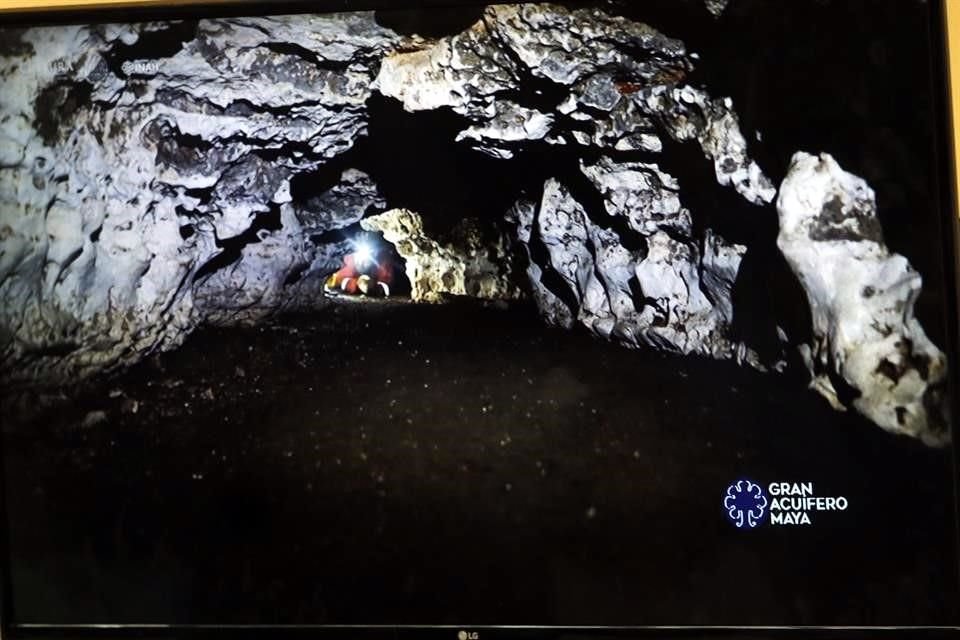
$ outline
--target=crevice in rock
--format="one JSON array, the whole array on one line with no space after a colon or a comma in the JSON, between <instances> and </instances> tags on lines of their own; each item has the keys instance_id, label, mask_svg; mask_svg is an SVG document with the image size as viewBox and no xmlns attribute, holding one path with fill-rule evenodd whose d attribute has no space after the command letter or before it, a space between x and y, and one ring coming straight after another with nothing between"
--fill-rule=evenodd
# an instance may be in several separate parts
<instances>
[{"instance_id":1,"label":"crevice in rock","mask_svg":"<svg viewBox=\"0 0 960 640\"><path fill-rule=\"evenodd\" d=\"M488 28L496 41L500 43L502 52L510 59L513 64L518 77L514 87L501 91L497 95L498 99L506 100L547 113L557 113L557 107L569 96L569 87L556 83L549 79L535 75L513 48L497 36L495 30L488 24Z\"/></svg>"},{"instance_id":2,"label":"crevice in rock","mask_svg":"<svg viewBox=\"0 0 960 640\"><path fill-rule=\"evenodd\" d=\"M277 54L297 57L308 63L326 71L335 72L341 72L348 64L337 61L332 61L321 57L313 51L296 43L274 41L262 43L259 46Z\"/></svg>"},{"instance_id":3,"label":"crevice in rock","mask_svg":"<svg viewBox=\"0 0 960 640\"><path fill-rule=\"evenodd\" d=\"M210 259L197 270L193 279L195 283L219 270L228 267L236 262L241 258L244 247L261 242L260 231L279 231L282 227L280 212L280 205L271 202L269 211L256 214L250 227L239 235L223 239L217 238L215 233L215 243L218 248L222 249L220 253Z\"/></svg>"},{"instance_id":4,"label":"crevice in rock","mask_svg":"<svg viewBox=\"0 0 960 640\"><path fill-rule=\"evenodd\" d=\"M693 145L669 141L658 156L660 161L678 181L681 187L681 203L692 212L693 237L701 244L708 229L726 241L747 247L732 292L734 315L730 330L732 339L745 342L757 351L763 361L772 362L783 356L784 346L777 332L778 325L784 330L792 343L803 343L813 336L809 306L803 291L776 245L779 224L772 207L760 208L746 201L731 189L722 186L717 182L712 163L706 161L700 149Z\"/></svg>"},{"instance_id":5,"label":"crevice in rock","mask_svg":"<svg viewBox=\"0 0 960 640\"><path fill-rule=\"evenodd\" d=\"M56 280L56 284L60 284L69 272L68 270L71 264L77 260L81 256L83 249L82 245L76 249L67 256L60 265L60 269Z\"/></svg>"},{"instance_id":6,"label":"crevice in rock","mask_svg":"<svg viewBox=\"0 0 960 640\"><path fill-rule=\"evenodd\" d=\"M331 159L309 170L298 173L291 178L289 184L290 195L294 204L306 204L312 199L323 195L340 183L344 171L349 168L354 168L354 165L362 164L355 146L354 148Z\"/></svg>"},{"instance_id":7,"label":"crevice in rock","mask_svg":"<svg viewBox=\"0 0 960 640\"><path fill-rule=\"evenodd\" d=\"M182 218L193 219L201 215L195 209L189 208L183 205L176 205L174 210L178 218Z\"/></svg>"},{"instance_id":8,"label":"crevice in rock","mask_svg":"<svg viewBox=\"0 0 960 640\"><path fill-rule=\"evenodd\" d=\"M267 113L281 118L291 117L294 109L307 109L311 107L321 107L326 110L337 111L339 106L326 104L317 100L301 101L289 103L278 106L254 102L248 99L240 98L234 100L222 108L222 114L230 116L247 117L259 113Z\"/></svg>"},{"instance_id":9,"label":"crevice in rock","mask_svg":"<svg viewBox=\"0 0 960 640\"><path fill-rule=\"evenodd\" d=\"M288 287L293 285L302 280L304 275L310 266L304 262L295 266L286 277L283 282L283 287Z\"/></svg>"},{"instance_id":10,"label":"crevice in rock","mask_svg":"<svg viewBox=\"0 0 960 640\"><path fill-rule=\"evenodd\" d=\"M309 236L310 241L314 244L321 247L341 243L359 235L365 233L359 221L348 226L330 229L322 233Z\"/></svg>"},{"instance_id":11,"label":"crevice in rock","mask_svg":"<svg viewBox=\"0 0 960 640\"><path fill-rule=\"evenodd\" d=\"M62 132L69 129L78 110L89 103L93 90L93 85L85 80L58 80L43 88L38 95L35 102L34 128L47 146L54 146L62 137Z\"/></svg>"},{"instance_id":12,"label":"crevice in rock","mask_svg":"<svg viewBox=\"0 0 960 640\"><path fill-rule=\"evenodd\" d=\"M195 198L199 201L199 205L206 205L211 203L215 186L209 186L211 187L184 188L183 194L191 198Z\"/></svg>"},{"instance_id":13,"label":"crevice in rock","mask_svg":"<svg viewBox=\"0 0 960 640\"><path fill-rule=\"evenodd\" d=\"M224 106L219 104L207 97L195 95L179 88L161 87L156 90L156 101L176 109L189 113L200 113L214 115L223 115L237 117L249 117L256 114L268 114L281 118L292 117L294 109L306 111L313 107L320 107L325 111L338 113L350 105L329 104L319 100L301 100L278 105L259 103L247 98L236 98Z\"/></svg>"},{"instance_id":14,"label":"crevice in rock","mask_svg":"<svg viewBox=\"0 0 960 640\"><path fill-rule=\"evenodd\" d=\"M159 118L150 122L142 131L141 135L144 141L153 143L156 147L156 162L158 166L180 169L202 165L208 152L213 148L213 143L200 136L184 132L174 123L162 118Z\"/></svg>"},{"instance_id":15,"label":"crevice in rock","mask_svg":"<svg viewBox=\"0 0 960 640\"><path fill-rule=\"evenodd\" d=\"M564 279L552 266L549 252L543 241L537 221L540 215L541 203L538 199L533 217L533 224L530 231L530 238L526 245L529 252L529 260L540 268L540 284L548 291L558 298L575 318L580 308L580 301Z\"/></svg>"},{"instance_id":16,"label":"crevice in rock","mask_svg":"<svg viewBox=\"0 0 960 640\"><path fill-rule=\"evenodd\" d=\"M72 353L81 349L82 345L75 342L60 342L47 345L37 345L25 348L28 353L39 358L56 358L65 357Z\"/></svg>"},{"instance_id":17,"label":"crevice in rock","mask_svg":"<svg viewBox=\"0 0 960 640\"><path fill-rule=\"evenodd\" d=\"M631 229L627 220L620 216L610 215L607 211L604 198L589 179L580 169L579 164L574 168L567 168L560 166L556 166L552 174L563 183L575 200L581 204L591 221L602 228L615 232L621 245L630 252L635 252L641 256L647 256L647 244L643 236L635 230ZM562 154L550 154L556 157Z\"/></svg>"},{"instance_id":18,"label":"crevice in rock","mask_svg":"<svg viewBox=\"0 0 960 640\"><path fill-rule=\"evenodd\" d=\"M241 135L220 140L219 143L227 143L238 142L248 144L263 144L264 146L251 149L250 153L265 161L272 162L279 160L285 160L294 164L301 163L305 164L325 159L323 155L315 151L312 145L306 141L288 140L279 146L271 146L275 141L260 139L254 139Z\"/></svg>"}]
</instances>

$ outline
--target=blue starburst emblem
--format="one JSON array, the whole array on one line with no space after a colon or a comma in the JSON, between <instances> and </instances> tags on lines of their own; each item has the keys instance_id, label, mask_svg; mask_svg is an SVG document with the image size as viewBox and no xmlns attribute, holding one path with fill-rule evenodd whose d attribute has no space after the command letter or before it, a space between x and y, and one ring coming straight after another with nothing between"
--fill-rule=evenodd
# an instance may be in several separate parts
<instances>
[{"instance_id":1,"label":"blue starburst emblem","mask_svg":"<svg viewBox=\"0 0 960 640\"><path fill-rule=\"evenodd\" d=\"M727 488L723 503L728 519L738 528L755 528L761 523L769 502L761 486L749 480L742 479L734 483Z\"/></svg>"}]
</instances>

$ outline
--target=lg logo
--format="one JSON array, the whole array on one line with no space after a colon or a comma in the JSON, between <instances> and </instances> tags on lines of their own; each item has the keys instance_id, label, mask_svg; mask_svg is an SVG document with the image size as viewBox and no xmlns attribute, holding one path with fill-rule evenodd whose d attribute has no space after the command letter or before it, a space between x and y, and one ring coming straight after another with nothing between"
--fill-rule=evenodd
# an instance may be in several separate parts
<instances>
[{"instance_id":1,"label":"lg logo","mask_svg":"<svg viewBox=\"0 0 960 640\"><path fill-rule=\"evenodd\" d=\"M460 630L457 635L458 640L479 640L479 632L469 632L465 630Z\"/></svg>"}]
</instances>

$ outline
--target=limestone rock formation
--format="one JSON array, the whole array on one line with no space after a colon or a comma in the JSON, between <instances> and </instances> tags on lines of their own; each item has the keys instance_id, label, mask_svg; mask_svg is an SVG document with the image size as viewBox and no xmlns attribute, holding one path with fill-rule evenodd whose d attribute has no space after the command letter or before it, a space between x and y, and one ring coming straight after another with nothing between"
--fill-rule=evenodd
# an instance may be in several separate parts
<instances>
[{"instance_id":1,"label":"limestone rock formation","mask_svg":"<svg viewBox=\"0 0 960 640\"><path fill-rule=\"evenodd\" d=\"M547 181L539 208L520 202L511 214L523 244L539 243L546 251L528 249L530 288L546 319L565 327L575 319L600 335L632 346L649 345L679 352L745 359L760 366L753 352L728 337L732 313L730 290L746 247L729 245L716 234L700 239L693 234L692 213L680 203L680 184L656 163L613 161L613 152L661 152L665 136L679 142L695 141L713 162L718 182L735 188L745 199L760 206L771 201L777 191L750 157L729 99L713 100L705 92L681 83L693 66L683 44L643 25L593 9L569 10L555 5L490 6L479 23L463 34L421 45L417 51L387 55L376 82L380 91L401 101L409 112L448 107L474 121L457 138L496 158L512 158L523 145L538 141L573 149L589 147L610 153L581 169L604 200L605 212L588 212L558 180ZM711 262L704 263L704 250L711 254ZM518 91L518 84L534 90Z\"/></svg>"},{"instance_id":2,"label":"limestone rock formation","mask_svg":"<svg viewBox=\"0 0 960 640\"><path fill-rule=\"evenodd\" d=\"M528 272L535 299L548 323L569 327L577 320L599 335L632 346L647 346L678 353L749 360L754 365L761 366L755 355L746 346L730 340L727 334L732 317L731 289L746 247L726 244L712 233L707 236L702 249L695 241L677 239L685 233L692 238L689 212L677 206L673 220L669 219L660 227L650 218L635 223L645 231L642 244L632 250L624 247L617 233L593 223L583 206L555 179L545 185L542 203L537 206L532 203L520 203L510 214L518 226L518 237L528 248ZM555 274L563 286L551 288L545 285L544 273ZM546 258L539 263L530 247L542 247ZM662 194L650 191L651 199Z\"/></svg>"},{"instance_id":3,"label":"limestone rock formation","mask_svg":"<svg viewBox=\"0 0 960 640\"><path fill-rule=\"evenodd\" d=\"M886 430L918 437L930 444L942 444L948 436L942 398L946 381L946 357L933 345L912 313L921 285L921 277L902 256L890 252L884 244L873 190L860 178L843 170L829 154L813 155L801 152L795 154L788 174L781 187L777 205L781 224L778 244L807 293L813 320L812 343L804 347L805 361L814 379L813 386L839 408L850 405Z\"/></svg>"},{"instance_id":4,"label":"limestone rock formation","mask_svg":"<svg viewBox=\"0 0 960 640\"><path fill-rule=\"evenodd\" d=\"M362 220L361 225L365 230L378 232L393 245L405 262L405 270L411 286L411 297L414 301L439 302L447 295L468 296L473 298L506 300L518 298L522 295L512 272L510 240L505 237L485 238L474 222L468 219L461 222L446 241L438 241L425 231L422 217L417 213L403 209L396 209Z\"/></svg>"},{"instance_id":5,"label":"limestone rock formation","mask_svg":"<svg viewBox=\"0 0 960 640\"><path fill-rule=\"evenodd\" d=\"M344 247L312 245L308 234L356 221L357 198L372 198L357 191L358 176L349 174L316 203L292 203L290 178L317 168L352 146L367 128L365 101L370 96L371 64L399 37L377 25L369 13L87 27L37 28L14 34L21 46L6 49L0 67L6 82L0 96L0 229L4 241L0 263L0 350L6 379L16 381L65 381L134 361L152 350L174 347L200 322L250 322L279 308L311 303L318 289L302 279L337 263ZM180 47L157 54L150 43L176 41Z\"/></svg>"},{"instance_id":6,"label":"limestone rock formation","mask_svg":"<svg viewBox=\"0 0 960 640\"><path fill-rule=\"evenodd\" d=\"M555 5L498 5L487 8L482 20L464 33L432 43L419 42L416 51L390 54L384 60L376 82L380 93L400 100L409 112L448 107L474 121L458 138L473 141L474 147L495 157L510 158L521 142L542 139L553 144L590 146L620 151L661 151L663 131L678 141L697 140L705 155L714 162L719 183L730 185L755 205L773 201L775 187L747 155L746 144L729 99L713 100L704 92L682 83L693 64L682 42L665 36L651 27L594 9L571 10Z\"/></svg>"}]
</instances>

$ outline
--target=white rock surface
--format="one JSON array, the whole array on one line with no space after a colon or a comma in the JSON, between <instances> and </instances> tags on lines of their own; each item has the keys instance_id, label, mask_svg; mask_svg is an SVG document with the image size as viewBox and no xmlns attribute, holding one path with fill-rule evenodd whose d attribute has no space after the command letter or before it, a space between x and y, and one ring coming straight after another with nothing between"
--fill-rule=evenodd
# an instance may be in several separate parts
<instances>
[{"instance_id":1,"label":"white rock surface","mask_svg":"<svg viewBox=\"0 0 960 640\"><path fill-rule=\"evenodd\" d=\"M377 81L380 91L401 101L409 112L449 107L473 122L456 138L493 157L511 158L527 144L538 141L571 148L588 147L602 150L599 158L581 168L602 198L607 215L624 224L606 222L603 212L587 211L560 180L547 181L539 208L523 201L509 214L527 251L530 289L547 321L564 327L578 321L600 335L633 346L644 344L680 352L743 359L760 366L754 351L731 340L732 290L746 247L729 245L715 234L695 238L692 212L681 205L681 185L655 162L616 161L603 151L661 153L664 138L697 143L714 165L719 184L731 186L752 204L770 203L777 191L747 154L747 145L729 99L714 100L703 91L681 83L693 66L682 42L667 37L650 27L593 9L572 10L556 5L489 6L481 20L464 34L419 44L416 51L388 55Z\"/></svg>"},{"instance_id":2,"label":"white rock surface","mask_svg":"<svg viewBox=\"0 0 960 640\"><path fill-rule=\"evenodd\" d=\"M461 222L444 242L429 236L424 227L423 219L419 214L405 209L395 209L360 221L363 229L382 234L384 239L392 244L405 262L405 270L411 286L411 299L420 302L441 302L446 295L467 296L476 298L506 300L519 298L522 294L511 271L511 243L506 237L484 238L469 218Z\"/></svg>"},{"instance_id":3,"label":"white rock surface","mask_svg":"<svg viewBox=\"0 0 960 640\"><path fill-rule=\"evenodd\" d=\"M674 177L662 171L658 165L653 163L631 162L618 163L607 157L602 157L594 164L583 164L582 170L604 198L604 204L608 215L625 218L631 229L643 236L649 236L661 229L668 228L687 235L692 235L692 217L690 211L682 206L680 200L680 185Z\"/></svg>"},{"instance_id":4,"label":"white rock surface","mask_svg":"<svg viewBox=\"0 0 960 640\"><path fill-rule=\"evenodd\" d=\"M490 35L487 23L481 21L463 33L434 42L416 39L411 46L383 58L375 86L381 94L400 100L408 112L450 107L462 114L485 113L492 118L497 113L492 107L492 95L513 88L518 84L517 66L506 50L490 47Z\"/></svg>"},{"instance_id":5,"label":"white rock surface","mask_svg":"<svg viewBox=\"0 0 960 640\"><path fill-rule=\"evenodd\" d=\"M693 66L682 42L666 37L651 27L593 9L572 10L553 4L491 5L481 21L462 34L433 43L419 42L417 51L387 55L377 80L379 91L402 102L409 112L449 107L475 121L457 139L472 141L476 149L498 158L512 158L516 142L543 139L558 145L572 144L628 151L661 152L663 132L679 141L696 141L714 164L719 184L731 185L752 204L771 203L777 190L747 154L747 144L729 98L714 100L706 92L681 83ZM537 81L555 85L554 91L568 91L567 99L556 106L536 86ZM513 95L519 90L531 104L518 103Z\"/></svg>"},{"instance_id":6,"label":"white rock surface","mask_svg":"<svg viewBox=\"0 0 960 640\"><path fill-rule=\"evenodd\" d=\"M839 407L849 405L886 430L920 438L929 444L942 444L949 438L943 398L946 375L946 357L933 345L912 313L921 285L921 278L904 257L890 252L883 241L873 190L860 178L844 171L828 153L815 156L800 151L794 155L788 175L781 186L778 207L780 222L778 245L805 289L813 316L813 341L804 349L814 388Z\"/></svg>"},{"instance_id":7,"label":"white rock surface","mask_svg":"<svg viewBox=\"0 0 960 640\"><path fill-rule=\"evenodd\" d=\"M703 91L689 86L658 87L648 92L642 92L637 99L642 100L648 113L657 117L670 134L679 141L696 140L707 157L713 160L717 181L723 185L732 185L738 193L754 204L770 203L776 195L776 189L771 181L764 175L759 167L747 154L747 142L740 129L730 98L713 99Z\"/></svg>"},{"instance_id":8,"label":"white rock surface","mask_svg":"<svg viewBox=\"0 0 960 640\"><path fill-rule=\"evenodd\" d=\"M675 239L680 233L669 219L660 230L652 219L636 225L645 229L643 250L627 250L617 232L595 224L565 186L554 179L547 182L539 208L523 202L514 207L512 218L518 225L518 238L526 245L530 262L528 276L537 302L546 321L567 328L576 320L603 338L617 340L629 346L647 346L678 353L744 359L760 367L759 359L745 346L728 338L732 314L731 292L746 247L726 244L714 233L707 237L704 256L694 239ZM556 274L565 285L564 292L545 286L543 275L548 271ZM530 246L541 244L549 257L544 264L538 263Z\"/></svg>"},{"instance_id":9,"label":"white rock surface","mask_svg":"<svg viewBox=\"0 0 960 640\"><path fill-rule=\"evenodd\" d=\"M509 101L499 101L494 103L495 115L492 119L466 129L457 136L456 141L472 140L482 143L487 139L494 138L507 143L543 139L548 135L554 122L554 116L534 109L528 109ZM500 149L479 144L477 149L499 158L508 159L513 157L513 153L508 149Z\"/></svg>"},{"instance_id":10,"label":"white rock surface","mask_svg":"<svg viewBox=\"0 0 960 640\"><path fill-rule=\"evenodd\" d=\"M314 291L299 284L287 286L295 272L311 273L312 264L330 262L335 248L310 246L290 205L289 179L347 150L366 129L366 104L373 78L369 63L399 38L376 25L372 13L201 21L194 32L180 32L190 25L150 23L132 26L34 28L14 34L18 42L4 48L0 73L7 81L0 95L0 229L0 357L6 378L13 382L63 382L134 361L153 350L176 346L200 321L251 321ZM183 47L165 58L115 60L148 34L165 29L184 37ZM222 269L204 271L223 261ZM276 221L261 229L264 218Z\"/></svg>"},{"instance_id":11,"label":"white rock surface","mask_svg":"<svg viewBox=\"0 0 960 640\"><path fill-rule=\"evenodd\" d=\"M570 329L575 326L576 320L570 307L543 282L545 270L553 268L548 264L541 267L531 251L531 242L534 235L534 221L537 215L538 204L528 201L520 201L507 213L507 219L517 225L517 237L527 259L527 268L526 273L532 296L544 320L550 325Z\"/></svg>"}]
</instances>

